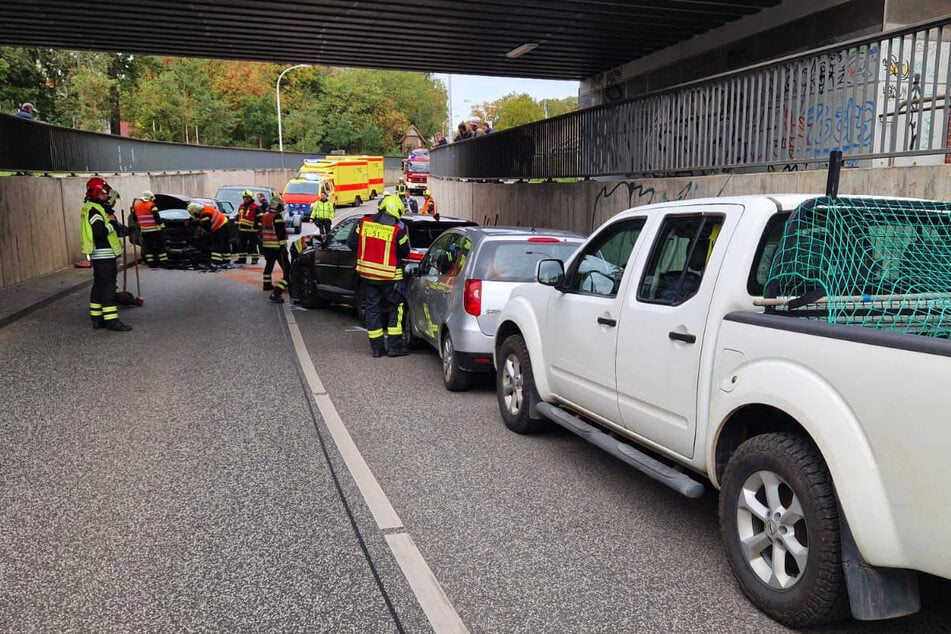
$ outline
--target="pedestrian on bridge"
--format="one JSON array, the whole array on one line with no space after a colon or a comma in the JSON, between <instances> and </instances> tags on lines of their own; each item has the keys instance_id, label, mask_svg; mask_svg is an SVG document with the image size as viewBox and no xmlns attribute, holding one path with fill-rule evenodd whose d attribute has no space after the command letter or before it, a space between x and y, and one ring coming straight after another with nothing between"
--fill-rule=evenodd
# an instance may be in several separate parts
<instances>
[{"instance_id":1,"label":"pedestrian on bridge","mask_svg":"<svg viewBox=\"0 0 951 634\"><path fill-rule=\"evenodd\" d=\"M283 201L276 193L269 202L268 209L262 216L261 226L263 253L265 260L265 265L263 279L263 289L273 291L268 300L275 303L285 303L281 295L288 285L290 266L288 258L286 225L283 215ZM282 269L282 280L272 285L272 273L276 261Z\"/></svg>"},{"instance_id":2,"label":"pedestrian on bridge","mask_svg":"<svg viewBox=\"0 0 951 634\"><path fill-rule=\"evenodd\" d=\"M168 263L168 255L166 251L162 232L163 226L158 209L154 201L154 195L151 191L147 190L142 193L142 199L135 202L133 206L133 212L139 225L144 261L151 268L165 267Z\"/></svg>"},{"instance_id":3,"label":"pedestrian on bridge","mask_svg":"<svg viewBox=\"0 0 951 634\"><path fill-rule=\"evenodd\" d=\"M82 252L89 256L93 271L93 283L90 295L90 315L94 329L102 328L112 331L128 331L132 328L119 320L116 296L118 267L117 261L124 251L120 240L125 234L126 228L116 220L114 210L110 201L119 197L111 197L113 191L106 181L98 176L88 180L86 184L86 193L81 213L81 244Z\"/></svg>"},{"instance_id":4,"label":"pedestrian on bridge","mask_svg":"<svg viewBox=\"0 0 951 634\"><path fill-rule=\"evenodd\" d=\"M393 357L403 356L409 353L403 341L402 328L404 305L398 286L404 276L399 262L410 255L409 240L405 225L400 221L405 209L402 199L391 193L385 193L379 205L377 214L365 216L348 238L348 246L357 253L356 271L360 275L365 294L366 325L373 357L378 358L385 355ZM386 327L386 341L384 341L383 314L388 316Z\"/></svg>"},{"instance_id":5,"label":"pedestrian on bridge","mask_svg":"<svg viewBox=\"0 0 951 634\"><path fill-rule=\"evenodd\" d=\"M314 222L321 237L321 241L326 244L330 234L331 228L331 223L335 213L333 202L329 200L328 195L326 191L322 191L319 199L312 204L311 209L311 220Z\"/></svg>"},{"instance_id":6,"label":"pedestrian on bridge","mask_svg":"<svg viewBox=\"0 0 951 634\"><path fill-rule=\"evenodd\" d=\"M239 206L237 215L239 235L238 254L237 264L248 264L248 257L251 257L251 265L257 265L259 258L259 241L261 222L261 217L265 211L254 201L254 196L252 190L244 190L243 195L243 203Z\"/></svg>"}]
</instances>

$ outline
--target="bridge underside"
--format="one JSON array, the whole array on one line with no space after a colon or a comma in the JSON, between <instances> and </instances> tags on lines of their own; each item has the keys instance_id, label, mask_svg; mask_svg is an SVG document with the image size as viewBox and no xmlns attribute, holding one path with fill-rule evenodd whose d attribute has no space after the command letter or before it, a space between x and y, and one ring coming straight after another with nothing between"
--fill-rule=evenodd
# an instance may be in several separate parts
<instances>
[{"instance_id":1,"label":"bridge underside","mask_svg":"<svg viewBox=\"0 0 951 634\"><path fill-rule=\"evenodd\" d=\"M782 0L654 0L650 2L615 0L549 2L545 0L488 0L478 3L449 0L416 0L412 3L383 0L325 0L318 2L247 0L206 0L197 4L173 0L116 0L106 3L80 3L73 0L0 0L0 13L5 17L3 45L211 58L301 63L465 74L579 80L671 46L777 4ZM513 58L511 52L528 43L538 47Z\"/></svg>"}]
</instances>

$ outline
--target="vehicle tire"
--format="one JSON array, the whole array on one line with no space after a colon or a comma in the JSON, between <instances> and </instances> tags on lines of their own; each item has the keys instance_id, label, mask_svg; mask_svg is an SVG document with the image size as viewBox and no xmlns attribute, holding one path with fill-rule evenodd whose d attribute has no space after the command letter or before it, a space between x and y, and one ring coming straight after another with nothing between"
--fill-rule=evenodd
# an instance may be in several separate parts
<instances>
[{"instance_id":1,"label":"vehicle tire","mask_svg":"<svg viewBox=\"0 0 951 634\"><path fill-rule=\"evenodd\" d=\"M312 270L308 262L304 262L299 259L300 265L292 268L292 280L298 285L295 291L296 295L291 295L297 297L301 306L308 309L313 309L326 307L330 302L317 296L313 278ZM295 269L299 269L299 274L295 276L293 273Z\"/></svg>"},{"instance_id":2,"label":"vehicle tire","mask_svg":"<svg viewBox=\"0 0 951 634\"><path fill-rule=\"evenodd\" d=\"M538 400L528 351L522 335L512 334L504 340L499 350L496 384L497 398L501 415L505 424L511 431L521 434L537 433L546 429L550 423L545 418L533 418L530 414L530 403Z\"/></svg>"},{"instance_id":3,"label":"vehicle tire","mask_svg":"<svg viewBox=\"0 0 951 634\"><path fill-rule=\"evenodd\" d=\"M443 374L444 384L447 390L456 392L468 390L471 384L471 374L461 369L459 366L451 336L447 331L441 341L441 352L443 368Z\"/></svg>"},{"instance_id":4,"label":"vehicle tire","mask_svg":"<svg viewBox=\"0 0 951 634\"><path fill-rule=\"evenodd\" d=\"M356 196L352 204L353 207L357 207L361 206L363 203L362 197L361 199L360 195Z\"/></svg>"},{"instance_id":5,"label":"vehicle tire","mask_svg":"<svg viewBox=\"0 0 951 634\"><path fill-rule=\"evenodd\" d=\"M359 283L355 291L354 306L359 323L362 327L366 327L367 323L366 321L365 288L363 283Z\"/></svg>"},{"instance_id":6,"label":"vehicle tire","mask_svg":"<svg viewBox=\"0 0 951 634\"><path fill-rule=\"evenodd\" d=\"M411 350L416 350L424 348L426 344L425 340L422 339L414 334L412 325L413 321L410 309L409 308L408 303L406 303L404 312L403 335L403 341L406 347Z\"/></svg>"},{"instance_id":7,"label":"vehicle tire","mask_svg":"<svg viewBox=\"0 0 951 634\"><path fill-rule=\"evenodd\" d=\"M731 456L723 476L720 497L720 530L729 562L744 593L762 611L782 624L796 628L816 626L848 616L848 601L842 564L839 517L834 485L824 461L818 450L807 437L791 433L771 433L753 437L742 444Z\"/></svg>"}]
</instances>

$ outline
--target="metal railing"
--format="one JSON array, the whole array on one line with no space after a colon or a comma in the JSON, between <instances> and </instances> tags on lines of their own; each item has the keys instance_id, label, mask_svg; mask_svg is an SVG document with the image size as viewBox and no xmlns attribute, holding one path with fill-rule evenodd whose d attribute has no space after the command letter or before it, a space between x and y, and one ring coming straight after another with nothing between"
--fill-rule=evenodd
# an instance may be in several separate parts
<instances>
[{"instance_id":1,"label":"metal railing","mask_svg":"<svg viewBox=\"0 0 951 634\"><path fill-rule=\"evenodd\" d=\"M292 168L299 166L304 158L314 158L322 155L264 150L228 148L148 141L71 129L23 119L10 115L0 114L0 170L31 172L88 172L111 173L207 170L216 169L269 169Z\"/></svg>"},{"instance_id":2,"label":"metal railing","mask_svg":"<svg viewBox=\"0 0 951 634\"><path fill-rule=\"evenodd\" d=\"M824 166L831 150L842 150L847 166L877 166L944 163L949 150L951 92L951 16L937 20L813 51L668 89L620 103L592 108L442 147L431 153L432 173L438 177L484 179L667 175L694 175L731 171L790 171Z\"/></svg>"}]
</instances>

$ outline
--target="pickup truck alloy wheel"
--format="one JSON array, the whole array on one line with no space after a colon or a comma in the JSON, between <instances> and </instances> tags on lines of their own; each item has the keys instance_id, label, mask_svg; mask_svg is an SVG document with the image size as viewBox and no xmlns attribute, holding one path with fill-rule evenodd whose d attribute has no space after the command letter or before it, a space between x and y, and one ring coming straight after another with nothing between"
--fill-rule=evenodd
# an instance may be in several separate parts
<instances>
[{"instance_id":1,"label":"pickup truck alloy wheel","mask_svg":"<svg viewBox=\"0 0 951 634\"><path fill-rule=\"evenodd\" d=\"M496 381L497 400L504 423L510 430L521 434L534 433L547 428L547 421L530 417L530 399L537 398L529 355L522 335L514 334L504 340L499 351Z\"/></svg>"},{"instance_id":2,"label":"pickup truck alloy wheel","mask_svg":"<svg viewBox=\"0 0 951 634\"><path fill-rule=\"evenodd\" d=\"M450 334L446 332L442 341L442 353L443 373L444 383L446 388L451 391L463 391L468 389L470 385L470 378L468 374L460 369L454 350L452 339Z\"/></svg>"},{"instance_id":3,"label":"pickup truck alloy wheel","mask_svg":"<svg viewBox=\"0 0 951 634\"><path fill-rule=\"evenodd\" d=\"M822 457L807 438L788 433L758 435L743 443L731 457L724 474L720 499L720 528L731 566L743 590L760 609L780 622L793 627L813 626L843 617L846 601L836 498L832 481Z\"/></svg>"}]
</instances>

